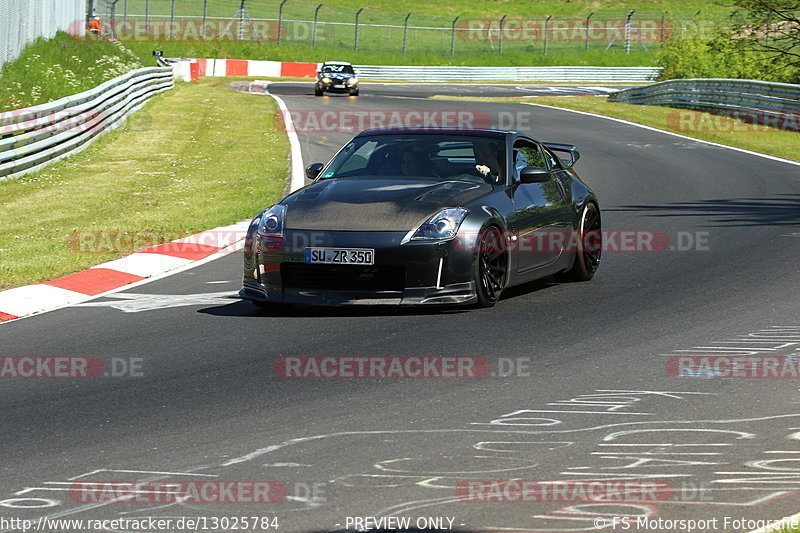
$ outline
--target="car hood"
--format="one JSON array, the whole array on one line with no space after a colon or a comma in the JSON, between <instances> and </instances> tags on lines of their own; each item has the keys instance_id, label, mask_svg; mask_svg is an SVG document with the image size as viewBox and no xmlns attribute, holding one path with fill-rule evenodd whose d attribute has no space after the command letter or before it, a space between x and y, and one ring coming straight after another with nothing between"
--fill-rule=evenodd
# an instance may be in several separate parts
<instances>
[{"instance_id":1,"label":"car hood","mask_svg":"<svg viewBox=\"0 0 800 533\"><path fill-rule=\"evenodd\" d=\"M409 231L416 228L424 220L442 208L457 207L493 190L493 185L460 181L394 180L335 179L319 181L287 197L282 203L287 206L285 225L286 229L305 230L349 231Z\"/></svg>"}]
</instances>

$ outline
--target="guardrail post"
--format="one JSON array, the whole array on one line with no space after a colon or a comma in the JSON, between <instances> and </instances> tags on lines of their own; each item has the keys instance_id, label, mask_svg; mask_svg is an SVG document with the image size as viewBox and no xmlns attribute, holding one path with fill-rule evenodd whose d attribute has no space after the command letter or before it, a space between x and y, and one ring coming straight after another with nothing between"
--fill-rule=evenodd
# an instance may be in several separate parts
<instances>
[{"instance_id":1,"label":"guardrail post","mask_svg":"<svg viewBox=\"0 0 800 533\"><path fill-rule=\"evenodd\" d=\"M127 24L127 18L128 4L128 0L124 0L123 11L123 24Z\"/></svg>"},{"instance_id":2,"label":"guardrail post","mask_svg":"<svg viewBox=\"0 0 800 533\"><path fill-rule=\"evenodd\" d=\"M590 28L590 20L594 14L594 12L591 12L587 17L585 26L586 30L585 41L585 51L589 50Z\"/></svg>"},{"instance_id":3,"label":"guardrail post","mask_svg":"<svg viewBox=\"0 0 800 533\"><path fill-rule=\"evenodd\" d=\"M455 46L455 30L456 24L460 17L458 16L453 20L451 30L451 48L450 53L451 57L454 56Z\"/></svg>"},{"instance_id":4,"label":"guardrail post","mask_svg":"<svg viewBox=\"0 0 800 533\"><path fill-rule=\"evenodd\" d=\"M282 34L283 14L282 16L284 6L288 0L282 0L279 6L278 31L277 29L277 46L281 46Z\"/></svg>"},{"instance_id":5,"label":"guardrail post","mask_svg":"<svg viewBox=\"0 0 800 533\"><path fill-rule=\"evenodd\" d=\"M175 6L175 1L177 0L172 0L171 3L171 7L170 28L170 37L171 39L174 35L174 28Z\"/></svg>"},{"instance_id":6,"label":"guardrail post","mask_svg":"<svg viewBox=\"0 0 800 533\"><path fill-rule=\"evenodd\" d=\"M636 10L631 10L626 18L625 27L625 47L626 53L630 53L630 45L631 23L631 19Z\"/></svg>"},{"instance_id":7,"label":"guardrail post","mask_svg":"<svg viewBox=\"0 0 800 533\"><path fill-rule=\"evenodd\" d=\"M354 45L354 49L358 51L359 43L359 38L358 29L359 19L360 13L365 9L361 6L356 13L355 18L355 26Z\"/></svg>"},{"instance_id":8,"label":"guardrail post","mask_svg":"<svg viewBox=\"0 0 800 533\"><path fill-rule=\"evenodd\" d=\"M206 36L206 30L207 12L207 8L208 0L204 0L203 5L203 18L201 28L201 35L204 39Z\"/></svg>"},{"instance_id":9,"label":"guardrail post","mask_svg":"<svg viewBox=\"0 0 800 533\"><path fill-rule=\"evenodd\" d=\"M149 1L151 0L145 0L145 33L149 33Z\"/></svg>"},{"instance_id":10,"label":"guardrail post","mask_svg":"<svg viewBox=\"0 0 800 533\"><path fill-rule=\"evenodd\" d=\"M317 36L317 32L318 16L319 11L324 4L320 2L315 9L314 16L313 28L312 33L312 46L316 45Z\"/></svg>"},{"instance_id":11,"label":"guardrail post","mask_svg":"<svg viewBox=\"0 0 800 533\"><path fill-rule=\"evenodd\" d=\"M409 17L410 17L412 13L410 11L406 16L404 21L403 42L402 51L402 55L405 56L407 51L407 41L408 23Z\"/></svg>"},{"instance_id":12,"label":"guardrail post","mask_svg":"<svg viewBox=\"0 0 800 533\"><path fill-rule=\"evenodd\" d=\"M504 14L500 20L499 27L499 54L503 55L503 25L505 20L508 14Z\"/></svg>"},{"instance_id":13,"label":"guardrail post","mask_svg":"<svg viewBox=\"0 0 800 533\"><path fill-rule=\"evenodd\" d=\"M665 34L665 13L662 13L661 21L660 36L660 42L664 42Z\"/></svg>"},{"instance_id":14,"label":"guardrail post","mask_svg":"<svg viewBox=\"0 0 800 533\"><path fill-rule=\"evenodd\" d=\"M552 17L552 15L548 15L548 16L545 21L544 25L543 40L543 54L545 57L547 53L548 35L547 35L549 23Z\"/></svg>"}]
</instances>

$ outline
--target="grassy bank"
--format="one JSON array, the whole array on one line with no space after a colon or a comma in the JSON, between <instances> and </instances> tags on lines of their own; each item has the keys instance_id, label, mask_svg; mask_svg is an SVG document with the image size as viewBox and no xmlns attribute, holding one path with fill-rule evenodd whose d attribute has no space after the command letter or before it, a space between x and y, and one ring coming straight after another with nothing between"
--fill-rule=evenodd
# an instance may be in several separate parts
<instances>
[{"instance_id":1,"label":"grassy bank","mask_svg":"<svg viewBox=\"0 0 800 533\"><path fill-rule=\"evenodd\" d=\"M136 39L153 41L142 56L147 56L155 44L177 51L173 55L300 61L324 61L334 57L364 64L545 65L571 65L628 66L652 64L654 53L671 33L681 31L689 21L726 22L731 9L728 3L699 0L638 0L633 4L612 0L544 0L537 2L522 0L466 0L454 3L428 2L411 4L398 0L332 0L321 5L315 0L293 0L284 3L265 0L247 0L246 6L254 25L246 24L241 28L233 17L240 0L146 0L127 0L116 12L116 22L126 21L119 33L125 41ZM206 38L215 39L221 34L231 41L240 38L239 31L246 44L222 44L210 53L198 54ZM630 53L625 53L625 20L631 12ZM501 17L504 21L502 55L499 28ZM357 12L359 25L357 39L354 25ZM266 47L258 46L258 40L274 44ZM186 41L182 43L160 43L167 40ZM282 45L277 46L279 31Z\"/></svg>"},{"instance_id":2,"label":"grassy bank","mask_svg":"<svg viewBox=\"0 0 800 533\"><path fill-rule=\"evenodd\" d=\"M704 112L658 106L624 104L608 102L606 96L587 96L585 97L544 97L506 98L456 98L467 100L495 101L513 103L527 102L593 113L618 118L695 138L732 146L793 160L800 160L797 148L800 141L800 133L792 130L783 130L752 124ZM455 99L445 96L436 98Z\"/></svg>"},{"instance_id":3,"label":"grassy bank","mask_svg":"<svg viewBox=\"0 0 800 533\"><path fill-rule=\"evenodd\" d=\"M633 9L644 12L678 11L693 12L717 12L730 10L729 4L717 1L699 0L637 0L634 4L613 0L540 0L536 2L521 0L488 1L484 0L461 0L457 2L420 2L412 4L404 0L328 0L320 11L320 20L351 21L356 10L364 6L363 21L371 23L375 20L385 21L403 17L408 11L412 11L417 23L439 17L451 19L456 16L498 18L503 15L522 17L555 15L585 15L592 11L601 14L607 12L621 13ZM172 0L128 0L128 14L144 14L147 1L151 14L169 15L172 8ZM278 18L279 3L271 0L247 0L248 13L253 18ZM288 19L308 18L320 2L314 0L292 0L284 6L284 17ZM208 17L232 17L240 4L240 0L207 0ZM176 16L198 16L202 14L203 2L196 0L175 0L175 12ZM123 5L117 7L117 15L123 15Z\"/></svg>"},{"instance_id":4,"label":"grassy bank","mask_svg":"<svg viewBox=\"0 0 800 533\"><path fill-rule=\"evenodd\" d=\"M271 98L234 92L226 88L231 79L208 79L196 84L179 84L174 90L157 96L118 130L104 136L84 152L38 173L0 183L3 216L0 220L0 289L51 279L72 273L128 253L80 253L67 243L71 233L85 231L146 232L161 235L185 235L246 219L277 200L286 187L288 143L284 134L273 127L276 108Z\"/></svg>"},{"instance_id":5,"label":"grassy bank","mask_svg":"<svg viewBox=\"0 0 800 533\"><path fill-rule=\"evenodd\" d=\"M93 38L77 39L61 31L52 39L40 39L26 47L17 59L4 65L0 73L0 111L12 110L45 103L90 89L105 81L119 76L129 71L144 66L139 58L121 45ZM152 61L146 63L151 66Z\"/></svg>"},{"instance_id":6,"label":"grassy bank","mask_svg":"<svg viewBox=\"0 0 800 533\"><path fill-rule=\"evenodd\" d=\"M328 60L344 60L357 64L392 65L442 65L475 66L591 65L598 66L654 66L655 54L635 52L627 54L623 50L617 49L606 52L596 50L573 52L559 51L559 47L551 45L547 56L543 56L541 43L527 45L525 50L506 52L501 56L497 51L475 51L468 53L458 52L453 58L449 54L449 44L446 53L415 51L411 45L409 55L402 56L400 45L395 41L384 40L378 45L385 51L377 51L373 48L356 51L349 45L339 42L316 47L303 44L285 43L279 46L275 43L223 41L124 41L125 46L131 50L145 63L153 64L152 50L162 50L167 57L194 57L199 58L267 60L309 62L320 62ZM465 46L469 43L456 43Z\"/></svg>"},{"instance_id":7,"label":"grassy bank","mask_svg":"<svg viewBox=\"0 0 800 533\"><path fill-rule=\"evenodd\" d=\"M141 57L147 57L155 45L171 50L170 55L301 61L323 61L336 57L363 64L454 65L576 65L621 66L651 65L662 41L674 32L680 32L691 21L727 21L731 6L721 2L694 0L639 0L633 5L615 0L546 0L531 3L525 0L467 0L455 3L428 2L412 4L398 0L382 0L366 3L361 0L333 0L322 5L314 0L292 0L285 3L262 0L247 0L247 10L254 23L242 26L232 18L239 4L239 0L208 0L206 4L192 0L127 0L127 18L118 8L116 22L126 21L119 33L123 40L151 40ZM214 43L214 50L207 50L203 41L223 35L230 40L238 39L240 30L245 43ZM625 20L631 12L630 54L625 52ZM504 21L502 55L499 28L501 17ZM355 32L356 12L359 22L357 43ZM259 40L273 45L260 46ZM277 21L280 17L283 21L279 30ZM279 33L283 44L277 47Z\"/></svg>"}]
</instances>

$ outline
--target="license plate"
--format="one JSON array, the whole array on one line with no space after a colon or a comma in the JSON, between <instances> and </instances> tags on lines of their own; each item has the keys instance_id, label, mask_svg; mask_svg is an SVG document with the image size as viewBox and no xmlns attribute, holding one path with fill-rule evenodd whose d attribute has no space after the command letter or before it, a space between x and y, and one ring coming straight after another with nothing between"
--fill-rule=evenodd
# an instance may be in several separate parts
<instances>
[{"instance_id":1,"label":"license plate","mask_svg":"<svg viewBox=\"0 0 800 533\"><path fill-rule=\"evenodd\" d=\"M348 248L344 249L332 248L305 248L305 263L330 264L374 265L374 249L360 249Z\"/></svg>"},{"instance_id":2,"label":"license plate","mask_svg":"<svg viewBox=\"0 0 800 533\"><path fill-rule=\"evenodd\" d=\"M335 84L334 87L337 88L343 88L346 86L343 84Z\"/></svg>"}]
</instances>

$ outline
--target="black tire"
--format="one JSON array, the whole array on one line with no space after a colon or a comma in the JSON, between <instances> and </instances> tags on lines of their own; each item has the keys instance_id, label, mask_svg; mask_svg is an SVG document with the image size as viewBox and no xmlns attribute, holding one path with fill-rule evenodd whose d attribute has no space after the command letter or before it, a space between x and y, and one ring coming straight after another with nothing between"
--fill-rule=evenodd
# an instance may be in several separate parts
<instances>
[{"instance_id":1,"label":"black tire","mask_svg":"<svg viewBox=\"0 0 800 533\"><path fill-rule=\"evenodd\" d=\"M602 250L602 229L600 213L596 205L590 202L584 208L581 213L579 232L579 236L572 266L569 270L559 274L557 278L562 281L573 282L589 281L594 277L600 262Z\"/></svg>"},{"instance_id":2,"label":"black tire","mask_svg":"<svg viewBox=\"0 0 800 533\"><path fill-rule=\"evenodd\" d=\"M320 89L316 87L315 88L315 96L321 96L323 95L323 91Z\"/></svg>"},{"instance_id":3,"label":"black tire","mask_svg":"<svg viewBox=\"0 0 800 533\"><path fill-rule=\"evenodd\" d=\"M359 95L359 91L357 90L353 92L350 92L350 96L357 96Z\"/></svg>"},{"instance_id":4,"label":"black tire","mask_svg":"<svg viewBox=\"0 0 800 533\"><path fill-rule=\"evenodd\" d=\"M508 271L508 256L502 232L495 226L491 226L481 231L476 244L476 255L474 271L474 278L476 286L477 301L475 305L480 308L491 307L495 305L507 283Z\"/></svg>"}]
</instances>

